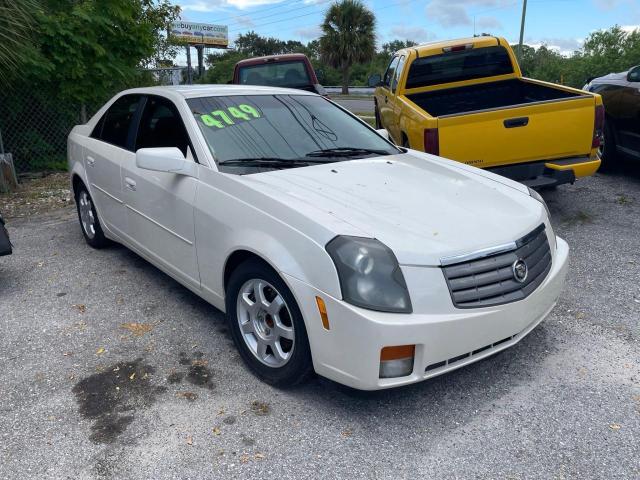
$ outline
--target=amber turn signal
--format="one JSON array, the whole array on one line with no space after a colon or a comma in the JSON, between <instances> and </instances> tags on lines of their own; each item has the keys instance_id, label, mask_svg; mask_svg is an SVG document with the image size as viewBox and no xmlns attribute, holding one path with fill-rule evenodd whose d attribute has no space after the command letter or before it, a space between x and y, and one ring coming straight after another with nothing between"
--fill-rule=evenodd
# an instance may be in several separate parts
<instances>
[{"instance_id":1,"label":"amber turn signal","mask_svg":"<svg viewBox=\"0 0 640 480\"><path fill-rule=\"evenodd\" d=\"M410 375L413 371L415 349L415 345L405 345L401 346L384 347L381 351L380 357L379 378L395 378Z\"/></svg>"},{"instance_id":2,"label":"amber turn signal","mask_svg":"<svg viewBox=\"0 0 640 480\"><path fill-rule=\"evenodd\" d=\"M327 313L326 306L324 301L321 297L317 296L316 297L316 301L318 309L322 322L323 326L325 330L330 330L330 327Z\"/></svg>"}]
</instances>

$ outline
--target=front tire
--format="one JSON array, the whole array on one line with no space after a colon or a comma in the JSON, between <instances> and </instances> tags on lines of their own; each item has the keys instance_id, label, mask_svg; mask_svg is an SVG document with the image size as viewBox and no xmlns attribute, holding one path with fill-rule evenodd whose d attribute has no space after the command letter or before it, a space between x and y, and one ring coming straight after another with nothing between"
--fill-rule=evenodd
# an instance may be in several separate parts
<instances>
[{"instance_id":1,"label":"front tire","mask_svg":"<svg viewBox=\"0 0 640 480\"><path fill-rule=\"evenodd\" d=\"M99 249L103 248L109 245L110 241L106 238L103 231L92 199L88 191L82 183L77 189L75 197L79 221L83 235L87 244L94 248Z\"/></svg>"},{"instance_id":2,"label":"front tire","mask_svg":"<svg viewBox=\"0 0 640 480\"><path fill-rule=\"evenodd\" d=\"M378 110L377 100L374 105L375 129L378 130L383 128L380 117L379 108Z\"/></svg>"},{"instance_id":3,"label":"front tire","mask_svg":"<svg viewBox=\"0 0 640 480\"><path fill-rule=\"evenodd\" d=\"M254 374L267 383L279 387L291 387L306 380L313 372L312 362L308 339L302 314L292 293L282 279L266 264L257 260L250 260L243 263L232 273L227 287L226 304L227 318L234 342L243 360Z\"/></svg>"}]
</instances>

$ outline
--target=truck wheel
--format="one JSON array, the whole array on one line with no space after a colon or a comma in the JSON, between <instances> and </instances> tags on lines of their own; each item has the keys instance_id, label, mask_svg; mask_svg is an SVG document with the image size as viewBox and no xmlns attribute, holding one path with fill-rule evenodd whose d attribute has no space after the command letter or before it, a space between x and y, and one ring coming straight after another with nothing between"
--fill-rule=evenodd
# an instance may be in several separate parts
<instances>
[{"instance_id":1,"label":"truck wheel","mask_svg":"<svg viewBox=\"0 0 640 480\"><path fill-rule=\"evenodd\" d=\"M609 122L605 122L603 144L600 145L599 151L602 161L600 169L602 171L610 171L614 169L619 162L619 156L616 147L616 136L614 128Z\"/></svg>"},{"instance_id":2,"label":"truck wheel","mask_svg":"<svg viewBox=\"0 0 640 480\"><path fill-rule=\"evenodd\" d=\"M226 302L227 318L234 342L243 360L254 374L267 383L281 387L289 387L302 382L313 373L312 361L308 339L302 314L291 291L277 273L263 262L256 260L248 260L237 267L231 275L227 289Z\"/></svg>"}]
</instances>

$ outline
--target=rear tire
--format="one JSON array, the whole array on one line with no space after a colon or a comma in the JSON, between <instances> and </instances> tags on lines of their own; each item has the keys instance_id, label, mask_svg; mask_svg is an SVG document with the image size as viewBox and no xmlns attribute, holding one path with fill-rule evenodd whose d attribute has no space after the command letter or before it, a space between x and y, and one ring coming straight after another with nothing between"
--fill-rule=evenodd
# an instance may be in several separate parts
<instances>
[{"instance_id":1,"label":"rear tire","mask_svg":"<svg viewBox=\"0 0 640 480\"><path fill-rule=\"evenodd\" d=\"M290 387L305 381L313 372L311 353L303 317L292 293L282 279L270 266L258 260L248 260L237 267L232 273L227 287L226 302L227 321L235 344L244 362L255 375L266 383L279 387Z\"/></svg>"},{"instance_id":2,"label":"rear tire","mask_svg":"<svg viewBox=\"0 0 640 480\"><path fill-rule=\"evenodd\" d=\"M380 115L378 107L377 102L375 102L374 107L375 124L375 128L378 130L383 128L380 117Z\"/></svg>"},{"instance_id":3,"label":"rear tire","mask_svg":"<svg viewBox=\"0 0 640 480\"><path fill-rule=\"evenodd\" d=\"M78 217L83 235L87 244L93 248L100 249L110 245L111 242L106 238L102 229L99 218L91 197L85 185L80 183L75 193L75 198L77 209Z\"/></svg>"},{"instance_id":4,"label":"rear tire","mask_svg":"<svg viewBox=\"0 0 640 480\"><path fill-rule=\"evenodd\" d=\"M602 171L611 171L616 168L619 163L619 155L616 146L616 134L614 128L609 121L605 122L603 144L600 148L600 154L602 163L600 169Z\"/></svg>"}]
</instances>

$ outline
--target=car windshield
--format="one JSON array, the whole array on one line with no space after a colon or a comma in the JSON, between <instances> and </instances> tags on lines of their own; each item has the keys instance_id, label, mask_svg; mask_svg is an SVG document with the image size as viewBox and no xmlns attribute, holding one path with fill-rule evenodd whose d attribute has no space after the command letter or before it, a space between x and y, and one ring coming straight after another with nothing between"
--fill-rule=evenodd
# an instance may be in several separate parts
<instances>
[{"instance_id":1,"label":"car windshield","mask_svg":"<svg viewBox=\"0 0 640 480\"><path fill-rule=\"evenodd\" d=\"M292 61L290 62L274 62L248 66L239 68L239 84L285 87L302 87L312 84L304 62L298 61Z\"/></svg>"},{"instance_id":2,"label":"car windshield","mask_svg":"<svg viewBox=\"0 0 640 480\"><path fill-rule=\"evenodd\" d=\"M372 156L396 154L402 152L370 128L322 97L309 95L236 95L195 98L186 100L220 169L224 171L229 170L234 173L255 173L257 169L286 168ZM237 171L238 166L248 170Z\"/></svg>"}]
</instances>

